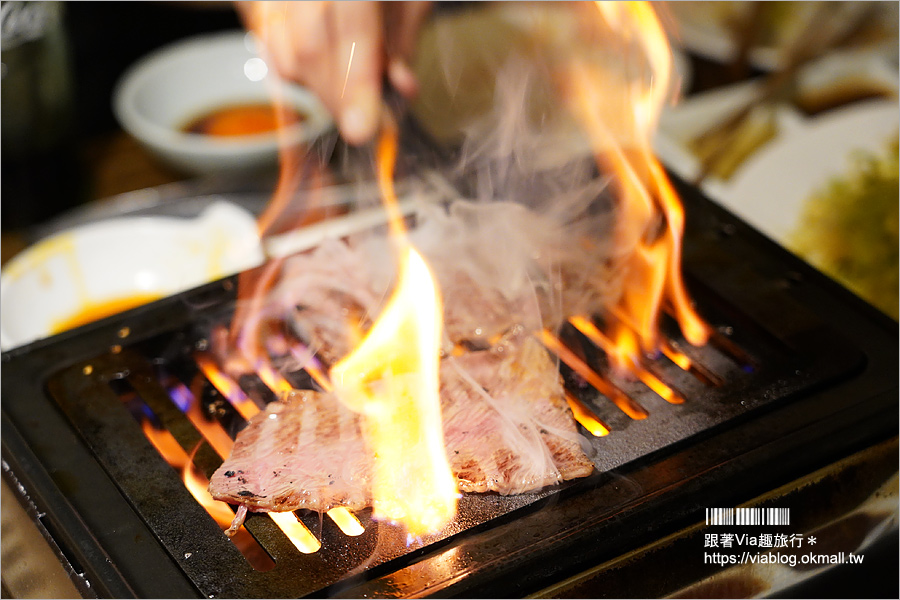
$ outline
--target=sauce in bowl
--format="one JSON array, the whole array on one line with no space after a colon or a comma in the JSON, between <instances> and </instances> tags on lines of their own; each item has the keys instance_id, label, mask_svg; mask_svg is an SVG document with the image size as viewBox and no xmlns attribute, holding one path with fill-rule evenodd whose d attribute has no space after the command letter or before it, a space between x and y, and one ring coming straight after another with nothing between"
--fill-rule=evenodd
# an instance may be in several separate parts
<instances>
[{"instance_id":1,"label":"sauce in bowl","mask_svg":"<svg viewBox=\"0 0 900 600\"><path fill-rule=\"evenodd\" d=\"M226 137L253 135L274 132L277 128L277 122L275 109L272 105L264 103L257 104L243 104L222 107L205 113L198 117L191 120L181 130L187 133ZM288 122L303 121L303 115L293 109L288 109L291 114Z\"/></svg>"},{"instance_id":2,"label":"sauce in bowl","mask_svg":"<svg viewBox=\"0 0 900 600\"><path fill-rule=\"evenodd\" d=\"M82 307L79 311L68 317L54 322L51 329L53 334L60 333L112 315L116 314L159 299L160 295L150 294L136 294L129 296L96 302L92 302Z\"/></svg>"}]
</instances>

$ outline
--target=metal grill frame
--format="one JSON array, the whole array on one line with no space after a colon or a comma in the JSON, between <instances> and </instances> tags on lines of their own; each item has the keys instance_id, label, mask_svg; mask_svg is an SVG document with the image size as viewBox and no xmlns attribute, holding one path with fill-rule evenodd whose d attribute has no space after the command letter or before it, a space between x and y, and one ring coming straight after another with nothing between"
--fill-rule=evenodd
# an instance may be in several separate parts
<instances>
[{"instance_id":1,"label":"metal grill frame","mask_svg":"<svg viewBox=\"0 0 900 600\"><path fill-rule=\"evenodd\" d=\"M278 557L283 572L320 572L324 584L302 593L331 596L503 595L521 597L702 519L704 507L733 505L897 433L898 325L686 186L677 184L688 214L684 251L685 275L705 317L734 327L734 342L757 356L767 370L753 375L731 404L727 419L696 431L678 431L678 414L694 402L721 402L722 398L688 398L686 405L670 408L674 417L627 423L627 435L603 438L612 461L597 460L604 471L464 528L453 536L346 578L319 557L301 563ZM122 342L116 332L127 325L132 343L162 335L189 349L194 341L189 333L203 327L231 285L227 279L2 355L4 476L17 483L76 574L81 573L82 592L103 597L284 596L293 589L289 583L258 585L252 579L213 567L186 575L184 560L204 561L215 567L219 554L181 558L159 540L219 531L185 533L182 514L167 523L134 512L133 485L113 479L92 448L92 422L117 415L86 413L80 434L47 391L47 382L68 366L73 368ZM151 465L134 464L135 474L168 489L172 476ZM123 436L124 447L146 444L142 437ZM219 548L220 538L196 541L201 548ZM99 401L94 409L102 412L112 402ZM112 395L107 386L96 398ZM650 438L649 446L631 443Z\"/></svg>"}]
</instances>

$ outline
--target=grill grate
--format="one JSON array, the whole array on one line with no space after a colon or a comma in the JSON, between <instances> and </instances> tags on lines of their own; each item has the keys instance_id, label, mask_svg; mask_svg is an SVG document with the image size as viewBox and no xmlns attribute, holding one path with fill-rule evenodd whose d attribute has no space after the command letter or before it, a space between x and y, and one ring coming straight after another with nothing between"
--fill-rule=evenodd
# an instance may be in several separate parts
<instances>
[{"instance_id":1,"label":"grill grate","mask_svg":"<svg viewBox=\"0 0 900 600\"><path fill-rule=\"evenodd\" d=\"M603 426L607 435L590 438L597 472L588 478L539 492L512 497L465 495L457 519L443 534L409 544L395 527L372 521L367 510L358 515L366 531L357 537L347 537L331 519L301 510L297 516L323 545L316 553L301 553L267 515L252 514L245 529L271 563L253 565L194 498L142 431L142 420L167 431L207 478L222 460L183 408L189 397L231 438L245 419L223 398L196 361L213 326L228 322L234 303L234 281L224 280L3 356L4 469L24 483L54 523L68 559L79 562L100 595L118 596L295 597L311 595L417 595L440 592L524 595L611 552L621 553L655 530L702 517L701 502L750 488L753 478L734 480L737 472L786 476L800 458L785 449L820 438L818 461L896 423L896 328L726 214L685 189L689 219L685 250L686 278L699 312L717 329L712 344L697 349L684 342L670 318L662 326L669 346L692 360L687 370L663 354L648 362L646 369L684 400L672 404L642 382L611 374L598 347L571 323L545 344L562 357L561 368L572 401ZM251 376L238 382L257 409L275 397L270 388ZM630 418L613 400L641 407L646 418ZM621 392L591 386L592 373ZM840 394L848 382L859 392L852 400ZM701 501L690 493L700 487L709 492ZM300 387L311 383L303 378L291 381Z\"/></svg>"}]
</instances>

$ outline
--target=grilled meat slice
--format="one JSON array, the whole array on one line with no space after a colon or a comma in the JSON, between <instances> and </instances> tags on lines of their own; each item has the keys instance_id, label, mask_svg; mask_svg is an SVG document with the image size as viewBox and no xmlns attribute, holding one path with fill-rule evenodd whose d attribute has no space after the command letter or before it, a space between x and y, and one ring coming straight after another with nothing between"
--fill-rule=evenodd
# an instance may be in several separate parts
<instances>
[{"instance_id":1,"label":"grilled meat slice","mask_svg":"<svg viewBox=\"0 0 900 600\"><path fill-rule=\"evenodd\" d=\"M438 281L443 299L445 351L460 343L468 348L483 349L493 345L513 328L520 327L530 331L559 327L564 315L593 313L617 302L621 287L620 260L613 255L605 227L597 231L588 227L595 219L580 219L574 235L564 235L558 223L512 202L478 203L457 200L447 211L437 207L426 208L410 237L427 260ZM354 347L381 310L392 289L395 272L389 239L377 234L344 240L328 239L313 250L286 259L279 281L266 301L264 312L268 318L282 318L327 366L335 363Z\"/></svg>"},{"instance_id":2,"label":"grilled meat slice","mask_svg":"<svg viewBox=\"0 0 900 600\"><path fill-rule=\"evenodd\" d=\"M248 506L253 511L290 511L304 508L323 512L338 505L360 510L370 504L369 460L359 427L358 417L330 394L297 390L268 405L266 409L252 418L245 429L238 434L231 455L211 477L209 491L215 499Z\"/></svg>"},{"instance_id":3,"label":"grilled meat slice","mask_svg":"<svg viewBox=\"0 0 900 600\"><path fill-rule=\"evenodd\" d=\"M588 475L593 471L593 465L582 449L574 420L566 404L558 371L543 347L530 336L513 343L444 359L441 368L442 387L441 392L444 435L450 463L461 491L470 492L495 492L505 495L522 493Z\"/></svg>"},{"instance_id":4,"label":"grilled meat slice","mask_svg":"<svg viewBox=\"0 0 900 600\"><path fill-rule=\"evenodd\" d=\"M290 326L327 365L334 364L359 342L361 333L370 327L372 315L377 315L389 291L389 281L376 281L366 260L367 256L364 250L340 240L328 239L311 252L293 256L285 262L279 282L267 300L266 313L284 318Z\"/></svg>"}]
</instances>

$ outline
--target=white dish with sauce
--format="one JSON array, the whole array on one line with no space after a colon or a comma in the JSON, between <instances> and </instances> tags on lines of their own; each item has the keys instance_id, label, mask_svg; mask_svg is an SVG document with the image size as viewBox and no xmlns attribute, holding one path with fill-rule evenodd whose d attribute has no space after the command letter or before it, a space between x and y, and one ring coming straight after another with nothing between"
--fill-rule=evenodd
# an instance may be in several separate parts
<instances>
[{"instance_id":1,"label":"white dish with sauce","mask_svg":"<svg viewBox=\"0 0 900 600\"><path fill-rule=\"evenodd\" d=\"M193 175L256 171L277 166L280 136L282 142L292 145L308 144L333 127L332 119L318 99L307 89L275 77L257 51L254 38L243 30L192 37L166 46L141 59L126 72L117 84L113 94L113 110L122 127L162 161L182 172ZM278 135L273 132L226 136L191 133L184 130L191 122L216 110L247 105L271 105L274 97L284 97L288 106L296 110L302 119Z\"/></svg>"},{"instance_id":2,"label":"white dish with sauce","mask_svg":"<svg viewBox=\"0 0 900 600\"><path fill-rule=\"evenodd\" d=\"M264 258L253 215L232 203L220 201L212 204L194 219L153 216L115 218L70 229L43 240L13 258L3 269L0 279L0 348L7 350L72 328L78 321L87 322L213 281L261 264Z\"/></svg>"}]
</instances>

